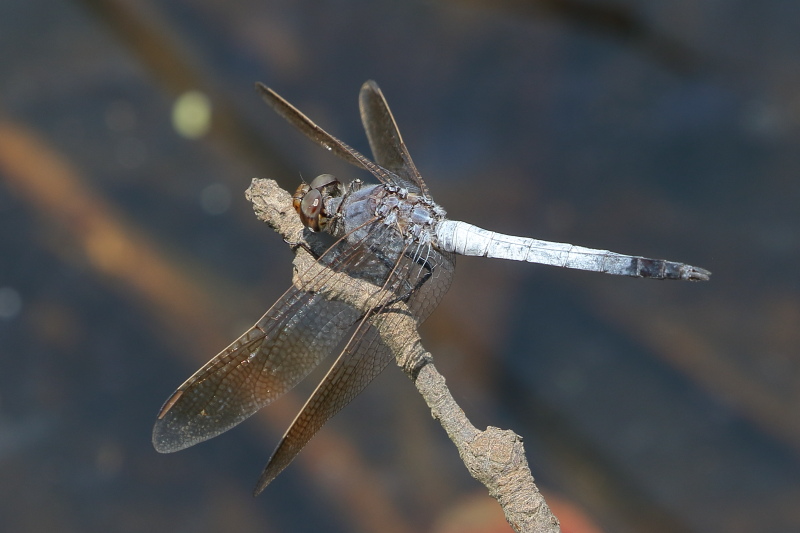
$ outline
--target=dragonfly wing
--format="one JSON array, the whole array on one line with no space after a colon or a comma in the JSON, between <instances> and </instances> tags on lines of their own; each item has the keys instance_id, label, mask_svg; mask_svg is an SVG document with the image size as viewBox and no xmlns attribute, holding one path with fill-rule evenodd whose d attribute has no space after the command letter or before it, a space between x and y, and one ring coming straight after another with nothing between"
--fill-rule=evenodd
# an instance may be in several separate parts
<instances>
[{"instance_id":1,"label":"dragonfly wing","mask_svg":"<svg viewBox=\"0 0 800 533\"><path fill-rule=\"evenodd\" d=\"M278 445L261 476L254 491L254 495L259 494L284 469L289 465L300 451L320 428L363 390L388 364L393 358L392 351L380 341L380 335L372 325L366 325L366 333L361 335L354 348L345 350L336 361L323 380L298 414Z\"/></svg>"},{"instance_id":2,"label":"dragonfly wing","mask_svg":"<svg viewBox=\"0 0 800 533\"><path fill-rule=\"evenodd\" d=\"M256 89L268 105L286 120L314 142L357 167L367 170L383 183L392 184L397 184L399 180L393 173L376 164L356 150L324 130L291 104L271 89L260 83L256 83Z\"/></svg>"},{"instance_id":3,"label":"dragonfly wing","mask_svg":"<svg viewBox=\"0 0 800 533\"><path fill-rule=\"evenodd\" d=\"M315 275L309 275L286 292L254 326L200 369L175 391L162 408L153 430L153 444L158 451L164 453L178 451L218 435L235 426L292 388L341 342L363 316L363 312L344 302L326 297L317 288L349 280L346 271L364 269L364 263L372 261L367 242L351 243L342 238L330 248L315 264Z\"/></svg>"},{"instance_id":4,"label":"dragonfly wing","mask_svg":"<svg viewBox=\"0 0 800 533\"><path fill-rule=\"evenodd\" d=\"M153 442L156 449L163 453L178 451L216 436L235 426L293 387L319 363L342 339L358 318L358 313L350 306L296 290L289 290L259 322L186 381L164 405L153 430Z\"/></svg>"},{"instance_id":5,"label":"dragonfly wing","mask_svg":"<svg viewBox=\"0 0 800 533\"><path fill-rule=\"evenodd\" d=\"M377 84L370 80L363 84L359 96L359 105L362 123L367 135L374 159L381 166L396 174L405 181L419 188L420 192L427 195L428 189L417 170L403 141L395 120L386 100Z\"/></svg>"},{"instance_id":6,"label":"dragonfly wing","mask_svg":"<svg viewBox=\"0 0 800 533\"><path fill-rule=\"evenodd\" d=\"M453 256L431 250L424 257L417 252L401 256L385 286L392 298L387 297L367 313L340 355L297 416L272 455L255 488L254 495L259 494L294 458L320 428L363 390L394 358L395 354L414 339L403 333L409 326L415 328L426 318L442 298L450 283L453 271ZM391 349L381 335L394 335Z\"/></svg>"}]
</instances>

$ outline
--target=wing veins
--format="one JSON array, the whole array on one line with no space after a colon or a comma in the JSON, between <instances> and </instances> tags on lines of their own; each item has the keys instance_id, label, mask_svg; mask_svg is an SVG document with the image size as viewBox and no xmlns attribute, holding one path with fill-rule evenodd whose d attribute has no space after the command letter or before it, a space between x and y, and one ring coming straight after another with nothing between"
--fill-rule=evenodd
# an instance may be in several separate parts
<instances>
[{"instance_id":1,"label":"wing veins","mask_svg":"<svg viewBox=\"0 0 800 533\"><path fill-rule=\"evenodd\" d=\"M315 286L325 286L329 279L337 275L348 276L346 270L357 260L368 242L368 234L359 242L347 246L348 234L339 239L316 261L305 270L307 274L330 253L339 252L338 256L334 257L310 278L300 274L299 282L289 288L258 322L184 382L163 406L154 429L154 443L159 451L175 451L213 437L233 427L293 387L328 354L337 341L320 348L324 353L313 359L313 363L298 367L300 376L279 382L273 394L258 395L259 380L271 364L282 364L274 344L261 356L256 356L255 364L249 365L249 372L240 368L251 361L250 355L267 341L280 342L280 331L294 315L314 298L323 298L320 304L327 304L338 300L325 298L311 289ZM219 431L219 427L204 427L199 417L207 415L206 411L213 406L213 412L224 420L231 416L223 411L227 406L218 404L227 399L224 389L232 382L250 384L247 391L251 403L238 402L233 406L242 412L233 416L235 422ZM316 312L326 320L323 329L330 327L349 307L347 302L339 301L344 311L324 317L325 308ZM210 380L211 389L204 391L198 388ZM171 411L177 419L161 422ZM377 217L367 221L353 231L376 221ZM357 315L351 323L356 322L361 318ZM348 327L341 327L342 336Z\"/></svg>"},{"instance_id":2,"label":"wing veins","mask_svg":"<svg viewBox=\"0 0 800 533\"><path fill-rule=\"evenodd\" d=\"M380 329L374 328L377 334L365 347L362 343L368 333L373 330L373 322L386 311L388 306L398 302L397 298L390 298L395 292L393 284L402 285L403 275L411 267L401 260L409 248L408 243L399 255L398 259L380 289L368 297L363 304L363 314L356 328L330 368L296 416L277 446L261 475L254 491L254 495L259 494L293 459L322 425L342 408L374 379L391 360L392 351L385 349L378 350L381 357L376 360L375 372L364 381L359 380L364 376L356 372L350 373L342 380L337 380L342 367L358 368L365 355L373 353L372 346L380 337ZM331 388L340 383L339 392L344 391L345 403L339 406L334 405L332 412L321 411L317 408L324 405L318 396L326 397L338 390ZM382 295L385 301L374 304L369 300ZM297 439L292 439L292 434L299 430L300 434ZM311 427L310 433L304 431ZM318 413L323 419L317 419Z\"/></svg>"},{"instance_id":3,"label":"wing veins","mask_svg":"<svg viewBox=\"0 0 800 533\"><path fill-rule=\"evenodd\" d=\"M382 183L406 186L405 181L393 172L374 162L336 137L326 131L269 87L257 81L256 88L264 101L283 118L313 141L348 162L371 173Z\"/></svg>"}]
</instances>

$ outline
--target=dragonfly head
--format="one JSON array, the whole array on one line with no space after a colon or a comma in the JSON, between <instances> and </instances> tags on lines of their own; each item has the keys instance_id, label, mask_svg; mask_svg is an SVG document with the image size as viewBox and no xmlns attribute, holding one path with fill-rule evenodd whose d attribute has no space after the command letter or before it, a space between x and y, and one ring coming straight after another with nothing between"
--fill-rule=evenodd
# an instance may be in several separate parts
<instances>
[{"instance_id":1,"label":"dragonfly head","mask_svg":"<svg viewBox=\"0 0 800 533\"><path fill-rule=\"evenodd\" d=\"M302 183L293 195L293 206L305 226L315 232L321 231L325 229L331 217L325 207L325 200L331 197L340 196L343 190L342 184L331 174L323 174L318 176L309 184Z\"/></svg>"}]
</instances>

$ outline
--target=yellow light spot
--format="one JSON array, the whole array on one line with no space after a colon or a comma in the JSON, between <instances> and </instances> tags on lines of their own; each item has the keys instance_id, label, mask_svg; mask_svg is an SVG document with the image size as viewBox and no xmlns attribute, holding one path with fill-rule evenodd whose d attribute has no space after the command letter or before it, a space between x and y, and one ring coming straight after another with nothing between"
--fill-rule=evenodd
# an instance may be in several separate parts
<instances>
[{"instance_id":1,"label":"yellow light spot","mask_svg":"<svg viewBox=\"0 0 800 533\"><path fill-rule=\"evenodd\" d=\"M180 135L191 139L195 139L203 136L209 130L211 119L211 103L209 99L206 95L199 91L192 90L184 93L176 99L172 111L172 118L173 126Z\"/></svg>"}]
</instances>

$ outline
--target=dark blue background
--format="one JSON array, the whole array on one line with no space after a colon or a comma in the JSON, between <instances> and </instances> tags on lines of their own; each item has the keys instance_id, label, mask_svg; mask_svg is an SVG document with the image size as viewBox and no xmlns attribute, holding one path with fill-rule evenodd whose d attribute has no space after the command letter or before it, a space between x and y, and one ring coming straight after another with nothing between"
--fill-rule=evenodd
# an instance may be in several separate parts
<instances>
[{"instance_id":1,"label":"dark blue background","mask_svg":"<svg viewBox=\"0 0 800 533\"><path fill-rule=\"evenodd\" d=\"M523 436L532 472L568 531L583 531L572 518L579 509L607 531L787 532L800 530L800 287L797 268L800 251L800 75L800 4L789 2L605 2L171 1L159 2L6 0L0 6L0 305L0 529L6 531L443 531L469 509L495 509L402 373L392 367L324 429L265 493L255 500L248 495L275 444L314 382L227 434L178 454L159 456L150 445L150 430L160 404L186 377L256 320L290 284L291 254L278 237L255 218L242 193L253 177L272 177L288 190L324 171L346 178L366 177L302 138L265 106L252 89L256 80L271 86L332 133L368 154L357 111L357 90L366 78L379 81L414 159L436 199L451 215L494 230L697 264L715 272L710 284L654 282L472 258L460 258L454 286L422 332L454 395L476 425L509 427ZM201 140L182 139L170 125L171 106L178 95L193 88L211 96L215 127ZM212 185L231 194L230 208L216 216L203 209L201 195Z\"/></svg>"}]
</instances>

